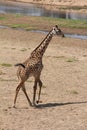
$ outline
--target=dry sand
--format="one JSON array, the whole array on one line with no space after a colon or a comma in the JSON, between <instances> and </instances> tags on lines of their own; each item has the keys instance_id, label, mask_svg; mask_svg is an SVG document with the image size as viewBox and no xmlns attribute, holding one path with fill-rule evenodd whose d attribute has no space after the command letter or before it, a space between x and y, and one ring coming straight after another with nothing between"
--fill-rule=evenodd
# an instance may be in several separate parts
<instances>
[{"instance_id":1,"label":"dry sand","mask_svg":"<svg viewBox=\"0 0 87 130\"><path fill-rule=\"evenodd\" d=\"M25 59L29 57L30 53L42 40L45 36L45 34L29 32L22 31L20 30L4 29L0 29L0 130L86 130L87 128L87 40L74 39L70 38L62 38L55 36L53 38L49 46L48 47L43 59L44 67L41 78L43 82L44 86L42 89L41 99L42 101L41 107L37 108L30 107L26 99L24 94L20 91L16 105L17 109L12 108L15 91L16 87L18 84L18 80L16 76L16 72L17 68L14 67L14 64L20 62L24 61ZM33 91L33 80L31 77L26 83L26 88L29 96L32 101ZM11 65L8 68L7 65Z\"/></svg>"}]
</instances>

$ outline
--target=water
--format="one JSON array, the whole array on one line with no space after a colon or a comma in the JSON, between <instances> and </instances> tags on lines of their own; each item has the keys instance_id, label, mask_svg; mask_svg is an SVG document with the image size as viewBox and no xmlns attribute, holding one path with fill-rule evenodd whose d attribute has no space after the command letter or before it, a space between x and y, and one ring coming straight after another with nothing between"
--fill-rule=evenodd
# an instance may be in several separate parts
<instances>
[{"instance_id":1,"label":"water","mask_svg":"<svg viewBox=\"0 0 87 130\"><path fill-rule=\"evenodd\" d=\"M67 37L74 38L78 39L87 40L87 36L85 35L72 34L64 34L66 38ZM45 31L37 30L32 30L32 32L43 33L47 34L49 32Z\"/></svg>"},{"instance_id":2,"label":"water","mask_svg":"<svg viewBox=\"0 0 87 130\"><path fill-rule=\"evenodd\" d=\"M78 19L87 20L87 14L80 13L70 12L55 11L49 10L44 9L46 8L40 7L35 6L37 5L29 4L18 3L20 2L16 3L10 4L4 3L5 4L1 3L0 4L0 13L12 13L24 15L31 16L43 16L52 17L59 18L72 19L76 19L76 20ZM67 37L82 39L86 39L87 41L87 36L75 34L65 34L66 38ZM48 33L48 32L41 31L37 30L32 30L35 32ZM0 28L8 28L10 27L4 26L0 26Z\"/></svg>"},{"instance_id":3,"label":"water","mask_svg":"<svg viewBox=\"0 0 87 130\"><path fill-rule=\"evenodd\" d=\"M1 25L0 24L0 28L9 28L9 27Z\"/></svg>"},{"instance_id":4,"label":"water","mask_svg":"<svg viewBox=\"0 0 87 130\"><path fill-rule=\"evenodd\" d=\"M64 34L66 38L67 37L79 39L87 40L87 36L85 35L72 34ZM31 30L31 32L33 32L42 33L47 35L48 32L47 31L37 30ZM3 29L7 28L11 28L11 27L0 25L0 28L5 28ZM16 29L26 31L24 29L20 28L16 28Z\"/></svg>"},{"instance_id":5,"label":"water","mask_svg":"<svg viewBox=\"0 0 87 130\"><path fill-rule=\"evenodd\" d=\"M25 15L32 16L44 16L48 17L61 18L69 19L73 19L78 20L76 19L80 20L78 19L83 20L87 20L87 14L85 13L72 12L60 11L47 10L43 7L37 7L36 5L23 3L18 3L20 2L16 3L15 2L12 4L8 3L10 4L8 4L4 2L4 4L2 3L0 3L0 13L13 13Z\"/></svg>"},{"instance_id":6,"label":"water","mask_svg":"<svg viewBox=\"0 0 87 130\"><path fill-rule=\"evenodd\" d=\"M75 38L78 39L87 40L87 36L85 35L72 34L65 34L65 37Z\"/></svg>"}]
</instances>

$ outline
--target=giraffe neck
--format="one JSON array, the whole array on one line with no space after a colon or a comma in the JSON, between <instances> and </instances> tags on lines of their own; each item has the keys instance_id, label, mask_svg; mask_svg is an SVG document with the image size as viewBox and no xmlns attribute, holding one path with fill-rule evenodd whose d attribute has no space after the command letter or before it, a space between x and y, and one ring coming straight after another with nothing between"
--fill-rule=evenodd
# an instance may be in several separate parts
<instances>
[{"instance_id":1,"label":"giraffe neck","mask_svg":"<svg viewBox=\"0 0 87 130\"><path fill-rule=\"evenodd\" d=\"M51 30L44 39L39 45L39 47L38 45L32 53L31 52L31 57L35 57L42 58L42 57L45 52L45 51L49 44L53 36L52 30Z\"/></svg>"}]
</instances>

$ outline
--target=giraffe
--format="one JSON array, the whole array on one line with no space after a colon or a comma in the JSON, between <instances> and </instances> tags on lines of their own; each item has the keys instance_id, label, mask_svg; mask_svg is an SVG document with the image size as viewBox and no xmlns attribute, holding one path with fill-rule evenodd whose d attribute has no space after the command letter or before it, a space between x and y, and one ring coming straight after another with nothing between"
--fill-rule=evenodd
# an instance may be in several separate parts
<instances>
[{"instance_id":1,"label":"giraffe","mask_svg":"<svg viewBox=\"0 0 87 130\"><path fill-rule=\"evenodd\" d=\"M36 106L36 103L37 105L40 101L40 97L42 85L42 82L40 78L43 67L42 59L46 49L48 46L54 34L59 35L63 37L64 37L64 36L63 32L59 28L56 24L49 32L45 38L43 40L32 52L29 58L27 59L22 63L18 63L14 66L18 66L17 75L20 80L20 82L17 87L16 90L16 92L14 100L14 108L16 103L17 97L20 89L21 87L27 99L30 106ZM32 104L27 94L25 87L25 81L31 76L35 77L34 78L33 94L33 102ZM37 86L38 84L39 86L38 100L36 101L35 101Z\"/></svg>"}]
</instances>

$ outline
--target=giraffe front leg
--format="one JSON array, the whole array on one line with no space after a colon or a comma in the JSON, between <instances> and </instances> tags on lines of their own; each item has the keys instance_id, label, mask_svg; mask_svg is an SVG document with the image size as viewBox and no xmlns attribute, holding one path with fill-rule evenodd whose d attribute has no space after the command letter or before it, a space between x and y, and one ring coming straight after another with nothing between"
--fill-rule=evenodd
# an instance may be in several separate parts
<instances>
[{"instance_id":1,"label":"giraffe front leg","mask_svg":"<svg viewBox=\"0 0 87 130\"><path fill-rule=\"evenodd\" d=\"M40 80L38 81L39 85L39 89L38 100L36 101L37 103L37 105L40 101L41 103L40 98L42 85L42 81Z\"/></svg>"},{"instance_id":2,"label":"giraffe front leg","mask_svg":"<svg viewBox=\"0 0 87 130\"><path fill-rule=\"evenodd\" d=\"M33 94L33 105L36 106L35 100L37 87L37 80L35 80L33 88L34 93Z\"/></svg>"}]
</instances>

